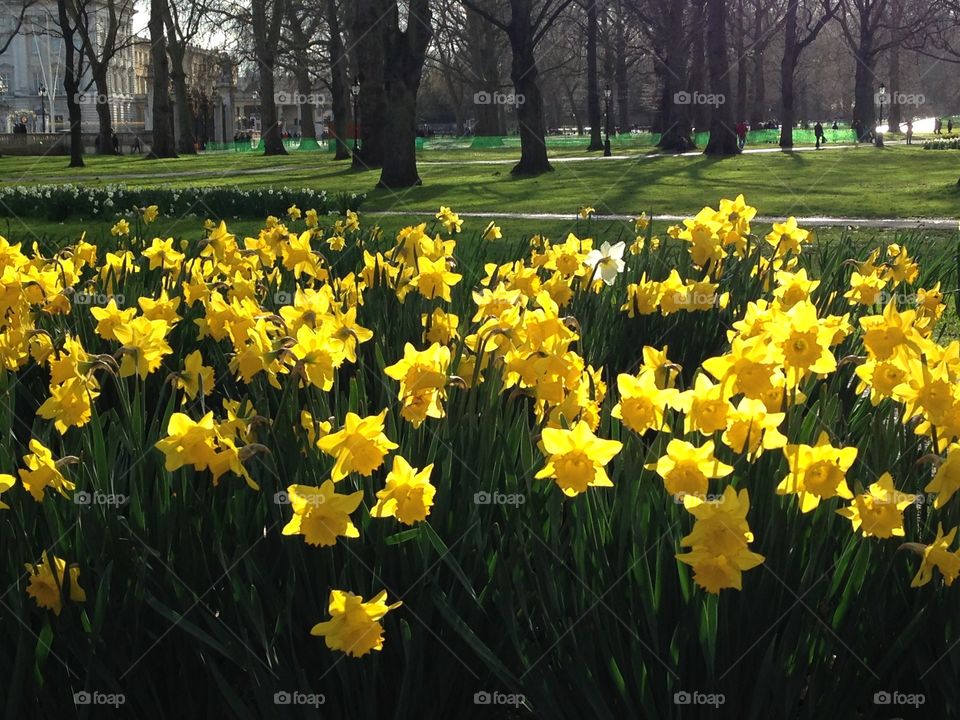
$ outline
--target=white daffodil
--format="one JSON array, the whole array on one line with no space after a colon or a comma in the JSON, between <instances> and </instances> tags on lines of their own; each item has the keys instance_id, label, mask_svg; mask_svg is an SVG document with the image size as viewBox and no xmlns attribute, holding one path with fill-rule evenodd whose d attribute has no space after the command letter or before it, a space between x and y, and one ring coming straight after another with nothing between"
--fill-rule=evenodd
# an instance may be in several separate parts
<instances>
[{"instance_id":1,"label":"white daffodil","mask_svg":"<svg viewBox=\"0 0 960 720\"><path fill-rule=\"evenodd\" d=\"M613 285L617 277L626 268L623 259L625 248L625 242L621 241L611 246L609 242L604 242L599 249L591 250L587 255L584 262L593 272L595 277L599 276L608 286Z\"/></svg>"}]
</instances>

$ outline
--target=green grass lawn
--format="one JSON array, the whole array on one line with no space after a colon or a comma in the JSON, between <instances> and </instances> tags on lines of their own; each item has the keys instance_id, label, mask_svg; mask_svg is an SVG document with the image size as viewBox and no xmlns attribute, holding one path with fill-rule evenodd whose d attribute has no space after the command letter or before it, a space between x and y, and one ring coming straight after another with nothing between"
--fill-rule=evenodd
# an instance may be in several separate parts
<instances>
[{"instance_id":1,"label":"green grass lawn","mask_svg":"<svg viewBox=\"0 0 960 720\"><path fill-rule=\"evenodd\" d=\"M960 152L923 150L918 147L890 146L882 150L865 146L820 152L753 154L724 159L700 157L647 157L639 153L627 159L557 162L553 173L534 178L513 179L509 164L470 164L479 155L490 160L511 160L512 151L422 153L420 170L424 185L399 191L375 190L378 171L357 172L323 154L295 154L274 159L252 154L222 154L152 162L130 157L90 157L87 168L70 171L64 158L0 158L0 184L64 183L74 179L84 185L115 183L141 187L234 185L240 187L303 186L332 192L367 192L364 210L422 213L446 204L459 211L574 212L582 205L593 205L599 213L690 213L721 198L741 193L765 215L814 215L876 217L955 217L960 206Z\"/></svg>"}]
</instances>

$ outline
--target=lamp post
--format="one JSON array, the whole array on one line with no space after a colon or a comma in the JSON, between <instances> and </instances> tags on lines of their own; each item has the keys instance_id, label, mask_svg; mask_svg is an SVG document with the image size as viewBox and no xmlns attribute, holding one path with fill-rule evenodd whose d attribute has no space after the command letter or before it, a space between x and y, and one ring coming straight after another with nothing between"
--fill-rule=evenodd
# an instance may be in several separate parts
<instances>
[{"instance_id":1,"label":"lamp post","mask_svg":"<svg viewBox=\"0 0 960 720\"><path fill-rule=\"evenodd\" d=\"M47 90L43 82L40 82L38 86L38 95L40 99L41 119L41 132L46 133L45 99Z\"/></svg>"},{"instance_id":2,"label":"lamp post","mask_svg":"<svg viewBox=\"0 0 960 720\"><path fill-rule=\"evenodd\" d=\"M353 154L357 157L359 149L359 138L358 134L359 118L359 109L358 102L360 91L360 82L359 77L356 77L351 87L351 92L353 100L353 111L354 133Z\"/></svg>"},{"instance_id":3,"label":"lamp post","mask_svg":"<svg viewBox=\"0 0 960 720\"><path fill-rule=\"evenodd\" d=\"M8 119L5 112L2 112L6 105L6 98L5 98L8 88L5 78L0 74L0 121L2 121L2 126L0 126L0 132L7 133L7 127Z\"/></svg>"},{"instance_id":4,"label":"lamp post","mask_svg":"<svg viewBox=\"0 0 960 720\"><path fill-rule=\"evenodd\" d=\"M605 132L604 153L604 157L608 157L612 156L610 138L610 106L612 94L612 91L608 83L604 89L605 105Z\"/></svg>"}]
</instances>

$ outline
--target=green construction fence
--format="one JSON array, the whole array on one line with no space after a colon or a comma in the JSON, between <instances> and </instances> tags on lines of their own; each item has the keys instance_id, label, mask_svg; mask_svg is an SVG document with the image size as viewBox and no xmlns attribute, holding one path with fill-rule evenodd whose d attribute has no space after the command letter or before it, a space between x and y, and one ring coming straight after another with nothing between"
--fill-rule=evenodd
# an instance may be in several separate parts
<instances>
[{"instance_id":1,"label":"green construction fence","mask_svg":"<svg viewBox=\"0 0 960 720\"><path fill-rule=\"evenodd\" d=\"M520 149L520 139L518 135L502 136L422 137L416 138L416 147L418 151L470 150L479 151L491 149ZM611 149L618 150L655 147L660 139L660 134L645 132L614 135L610 137ZM285 139L283 145L289 152L335 152L335 140ZM780 129L766 129L747 132L746 146L776 146L780 142ZM206 142L205 151L261 152L260 144L244 140L225 143ZM547 148L568 149L585 148L588 140L585 135L546 136ZM853 131L847 127L836 129L824 128L826 143L849 143L854 141ZM816 143L813 129L793 129L793 144L801 145ZM694 140L698 148L706 147L709 137L709 132L694 133Z\"/></svg>"}]
</instances>

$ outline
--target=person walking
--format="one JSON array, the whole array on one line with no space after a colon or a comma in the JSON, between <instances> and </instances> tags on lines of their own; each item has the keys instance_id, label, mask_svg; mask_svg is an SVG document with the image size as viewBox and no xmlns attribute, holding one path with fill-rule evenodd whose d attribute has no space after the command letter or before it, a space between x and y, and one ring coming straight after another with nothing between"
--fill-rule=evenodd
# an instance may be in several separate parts
<instances>
[{"instance_id":1,"label":"person walking","mask_svg":"<svg viewBox=\"0 0 960 720\"><path fill-rule=\"evenodd\" d=\"M814 127L814 131L816 140L816 149L820 149L821 143L825 143L826 141L822 124L818 120Z\"/></svg>"},{"instance_id":2,"label":"person walking","mask_svg":"<svg viewBox=\"0 0 960 720\"><path fill-rule=\"evenodd\" d=\"M906 144L911 146L913 137L913 123L912 119L908 119L906 125Z\"/></svg>"},{"instance_id":3,"label":"person walking","mask_svg":"<svg viewBox=\"0 0 960 720\"><path fill-rule=\"evenodd\" d=\"M735 130L738 140L738 146L741 150L745 147L747 132L747 124L743 121L741 121L736 125Z\"/></svg>"}]
</instances>

